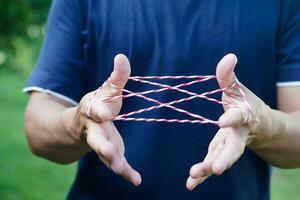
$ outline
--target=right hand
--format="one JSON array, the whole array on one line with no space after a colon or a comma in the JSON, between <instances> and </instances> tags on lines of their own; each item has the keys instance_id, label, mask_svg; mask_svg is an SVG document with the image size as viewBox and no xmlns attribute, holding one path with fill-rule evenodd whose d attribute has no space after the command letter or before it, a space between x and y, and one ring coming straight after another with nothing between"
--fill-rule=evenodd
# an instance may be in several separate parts
<instances>
[{"instance_id":1,"label":"right hand","mask_svg":"<svg viewBox=\"0 0 300 200\"><path fill-rule=\"evenodd\" d=\"M103 101L103 98L121 95L122 91L112 86L110 82L119 88L124 88L125 85L130 75L130 64L127 58L123 55L119 54L114 58L114 69L109 78L96 93L96 95L94 95L96 91L94 91L85 95L80 102L76 114L76 120L78 133L77 138L82 138L83 135L91 149L95 151L102 162L115 173L120 175L132 183L137 186L141 184L141 175L129 165L124 155L125 151L124 143L120 134L111 120L119 114L122 104L122 99L118 98L110 101Z\"/></svg>"}]
</instances>

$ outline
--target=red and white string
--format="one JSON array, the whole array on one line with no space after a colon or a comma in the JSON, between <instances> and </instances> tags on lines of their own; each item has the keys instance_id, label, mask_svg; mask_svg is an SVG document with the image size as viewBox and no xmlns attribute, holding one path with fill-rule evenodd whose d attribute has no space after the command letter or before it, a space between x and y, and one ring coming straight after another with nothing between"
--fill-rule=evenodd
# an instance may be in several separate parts
<instances>
[{"instance_id":1,"label":"red and white string","mask_svg":"<svg viewBox=\"0 0 300 200\"><path fill-rule=\"evenodd\" d=\"M209 119L202 116L180 108L173 106L176 104L189 101L193 99L198 98L204 99L208 101L231 107L239 108L239 105L230 104L226 102L208 96L216 93L223 92L233 87L237 87L243 100L246 105L248 109L247 113L249 114L248 120L251 120L251 107L247 100L245 95L237 79L230 87L221 88L199 94L181 88L188 86L217 78L215 75L194 75L192 76L138 76L130 77L129 80L150 85L160 87L159 89L155 89L139 92L134 92L124 88L119 88L109 80L107 80L106 84L109 84L125 93L121 95L112 97L106 97L101 100L104 101L110 101L121 98L123 99L131 97L138 97L148 101L152 102L156 105L150 107L144 108L127 113L121 114L112 120L133 121L158 122L181 123L191 123L210 124L214 124L216 125L220 122L213 120ZM168 108L184 114L195 119L178 119L158 118L154 118L132 117L135 115L164 107ZM145 95L162 92L172 90L183 93L190 96L164 103L155 99L151 98ZM173 86L167 84L163 84L158 82L149 81L153 79L155 80L172 79L177 79L192 80L190 81ZM86 112L90 114L90 105L94 102L96 94L102 89L100 88L94 92L90 98L88 108Z\"/></svg>"}]
</instances>

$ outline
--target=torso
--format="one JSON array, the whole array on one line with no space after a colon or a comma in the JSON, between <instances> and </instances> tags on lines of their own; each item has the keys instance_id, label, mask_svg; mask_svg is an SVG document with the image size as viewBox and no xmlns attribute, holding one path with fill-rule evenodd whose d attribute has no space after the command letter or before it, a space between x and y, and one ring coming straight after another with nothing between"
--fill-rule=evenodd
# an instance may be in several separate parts
<instances>
[{"instance_id":1,"label":"torso","mask_svg":"<svg viewBox=\"0 0 300 200\"><path fill-rule=\"evenodd\" d=\"M162 1L146 0L87 0L78 2L81 9L82 33L84 44L86 71L89 82L89 91L97 88L109 75L112 69L113 57L118 53L123 53L128 56L132 67L132 75L174 75L215 74L215 68L218 61L227 53L235 53L239 59L236 72L238 79L272 107L276 106L275 96L276 68L277 67L276 48L280 23L280 1L258 1L226 0L196 1L188 0L180 1L166 0ZM141 173L144 182L139 188L135 188L108 170L98 159L94 153L90 153L80 161L78 176L69 197L76 197L111 199L249 199L269 199L269 169L268 165L251 152L247 150L240 160L229 170L223 175L219 177L212 177L193 192L188 192L184 185L191 165L202 160L206 153L208 145L217 130L213 125L166 124L160 123L128 122L117 122L116 124L125 142L127 160ZM202 101L191 101L181 107L216 120L223 111L222 107ZM122 112L127 112L151 105L143 100L136 98L124 101ZM166 108L142 115L147 117L182 118L187 118ZM173 100L181 97L174 93L162 93L156 97L163 101ZM196 88L205 91L217 88L216 82L212 81ZM135 91L142 91L150 88L145 85L129 84L125 86Z\"/></svg>"}]
</instances>

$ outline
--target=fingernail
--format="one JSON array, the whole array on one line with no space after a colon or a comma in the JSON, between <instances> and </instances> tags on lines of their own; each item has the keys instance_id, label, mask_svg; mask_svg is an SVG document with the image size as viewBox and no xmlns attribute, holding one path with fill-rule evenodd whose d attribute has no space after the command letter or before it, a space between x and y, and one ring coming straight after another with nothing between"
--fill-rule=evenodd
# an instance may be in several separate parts
<instances>
[{"instance_id":1,"label":"fingernail","mask_svg":"<svg viewBox=\"0 0 300 200\"><path fill-rule=\"evenodd\" d=\"M134 184L137 188L140 184L141 186L141 181L135 181Z\"/></svg>"},{"instance_id":2,"label":"fingernail","mask_svg":"<svg viewBox=\"0 0 300 200\"><path fill-rule=\"evenodd\" d=\"M133 183L136 187L140 185L142 183L142 179L139 173L137 173L137 176L133 179Z\"/></svg>"},{"instance_id":3,"label":"fingernail","mask_svg":"<svg viewBox=\"0 0 300 200\"><path fill-rule=\"evenodd\" d=\"M197 185L193 185L190 189L190 191L193 191L194 189Z\"/></svg>"},{"instance_id":4,"label":"fingernail","mask_svg":"<svg viewBox=\"0 0 300 200\"><path fill-rule=\"evenodd\" d=\"M139 186L139 183L137 182L133 182L133 185L137 187Z\"/></svg>"},{"instance_id":5,"label":"fingernail","mask_svg":"<svg viewBox=\"0 0 300 200\"><path fill-rule=\"evenodd\" d=\"M187 189L191 191L195 188L195 184L194 186L192 182L192 177L188 177L186 184Z\"/></svg>"}]
</instances>

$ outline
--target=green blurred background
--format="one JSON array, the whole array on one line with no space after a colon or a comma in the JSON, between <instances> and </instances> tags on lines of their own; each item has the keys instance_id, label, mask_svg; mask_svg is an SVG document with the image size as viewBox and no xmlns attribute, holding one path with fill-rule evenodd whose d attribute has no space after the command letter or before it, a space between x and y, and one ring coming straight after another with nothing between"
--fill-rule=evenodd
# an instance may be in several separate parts
<instances>
[{"instance_id":1,"label":"green blurred background","mask_svg":"<svg viewBox=\"0 0 300 200\"><path fill-rule=\"evenodd\" d=\"M44 33L46 18L51 0L13 0L7 1L1 0L0 7L0 89L1 93L0 98L0 172L0 200L9 200L20 199L24 200L47 199L51 200L64 199L71 184L74 178L76 168L75 164L65 166L52 163L43 159L33 156L28 149L23 131L23 111L27 101L27 96L21 93L22 86L29 75L35 63ZM300 200L300 170L286 170L274 169L272 179L272 199L277 200Z\"/></svg>"}]
</instances>

